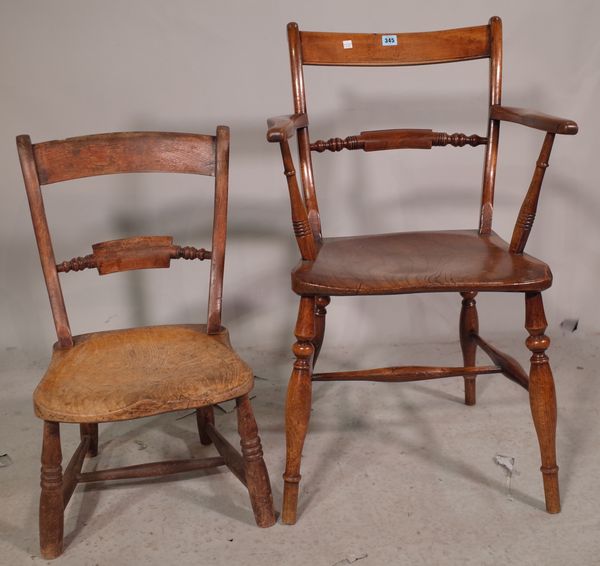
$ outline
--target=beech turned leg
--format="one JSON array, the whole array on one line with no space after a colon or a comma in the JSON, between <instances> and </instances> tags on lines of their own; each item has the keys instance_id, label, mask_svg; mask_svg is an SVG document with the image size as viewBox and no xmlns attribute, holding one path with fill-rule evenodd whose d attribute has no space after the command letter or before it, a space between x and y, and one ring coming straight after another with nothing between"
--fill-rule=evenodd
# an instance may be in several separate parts
<instances>
[{"instance_id":1,"label":"beech turned leg","mask_svg":"<svg viewBox=\"0 0 600 566\"><path fill-rule=\"evenodd\" d=\"M288 386L285 414L286 428L286 468L283 476L284 480L282 519L283 524L295 524L297 516L297 506L300 477L300 467L302 451L307 431L311 407L312 380L312 358L314 351L313 341L315 334L315 297L301 297L299 312L295 330L297 340L292 348L296 359Z\"/></svg>"},{"instance_id":2,"label":"beech turned leg","mask_svg":"<svg viewBox=\"0 0 600 566\"><path fill-rule=\"evenodd\" d=\"M246 395L236 399L238 423L238 429L241 440L241 447L245 470L246 482L256 522L259 527L271 527L275 522L275 518L271 488L267 469L264 462L262 448L257 426L248 396Z\"/></svg>"},{"instance_id":3,"label":"beech turned leg","mask_svg":"<svg viewBox=\"0 0 600 566\"><path fill-rule=\"evenodd\" d=\"M475 366L477 344L473 339L472 335L478 333L478 317L475 298L477 292L465 292L460 294L463 297L460 318L459 331L460 329L460 341L463 357L464 366ZM464 376L465 394L465 404L471 406L476 404L476 375Z\"/></svg>"},{"instance_id":4,"label":"beech turned leg","mask_svg":"<svg viewBox=\"0 0 600 566\"><path fill-rule=\"evenodd\" d=\"M316 364L321 348L323 341L325 329L325 321L327 312L326 308L330 302L330 297L326 296L318 296L315 301L315 336L312 342L314 347L313 364L313 369Z\"/></svg>"},{"instance_id":5,"label":"beech turned leg","mask_svg":"<svg viewBox=\"0 0 600 566\"><path fill-rule=\"evenodd\" d=\"M546 506L548 513L560 513L560 499L556 458L555 438L556 434L557 409L554 382L546 351L551 341L544 333L547 326L541 294L537 292L526 293L526 319L525 326L530 335L526 341L527 348L532 352L529 385L530 404L534 423L540 447L542 464L541 469L543 478Z\"/></svg>"},{"instance_id":6,"label":"beech turned leg","mask_svg":"<svg viewBox=\"0 0 600 566\"><path fill-rule=\"evenodd\" d=\"M44 429L41 462L41 491L39 515L40 548L42 557L46 559L52 559L61 555L63 550L63 530L64 512L62 470L61 463L62 459L60 439L59 423L44 421Z\"/></svg>"},{"instance_id":7,"label":"beech turned leg","mask_svg":"<svg viewBox=\"0 0 600 566\"><path fill-rule=\"evenodd\" d=\"M86 455L88 457L93 457L97 456L98 452L98 423L81 423L80 426L80 436L82 440L86 436L90 437L90 441L88 449Z\"/></svg>"},{"instance_id":8,"label":"beech turned leg","mask_svg":"<svg viewBox=\"0 0 600 566\"><path fill-rule=\"evenodd\" d=\"M206 425L210 424L214 426L215 422L214 415L214 410L212 406L205 406L207 407L196 408L196 414L197 424L201 445L210 445L212 441L206 431Z\"/></svg>"}]
</instances>

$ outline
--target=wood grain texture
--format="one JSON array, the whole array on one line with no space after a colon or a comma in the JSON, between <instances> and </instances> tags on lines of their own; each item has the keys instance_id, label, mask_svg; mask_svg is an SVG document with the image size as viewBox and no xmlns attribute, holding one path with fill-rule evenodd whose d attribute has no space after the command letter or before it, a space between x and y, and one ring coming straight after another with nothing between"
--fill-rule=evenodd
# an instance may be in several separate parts
<instances>
[{"instance_id":1,"label":"wood grain texture","mask_svg":"<svg viewBox=\"0 0 600 566\"><path fill-rule=\"evenodd\" d=\"M512 107L497 105L492 105L490 109L490 115L492 119L512 122L551 133L558 134L574 135L578 133L578 124L572 120L553 116L534 110Z\"/></svg>"},{"instance_id":2,"label":"wood grain texture","mask_svg":"<svg viewBox=\"0 0 600 566\"><path fill-rule=\"evenodd\" d=\"M493 374L501 372L501 368L497 366L486 366L448 367L426 366L400 366L396 367L380 368L375 369L312 374L312 381L362 381L385 382L408 382L435 379L458 376L475 376L478 374Z\"/></svg>"},{"instance_id":3,"label":"wood grain texture","mask_svg":"<svg viewBox=\"0 0 600 566\"><path fill-rule=\"evenodd\" d=\"M83 436L78 447L72 456L67 466L63 475L63 506L66 507L79 480L80 473L91 442L91 436Z\"/></svg>"},{"instance_id":4,"label":"wood grain texture","mask_svg":"<svg viewBox=\"0 0 600 566\"><path fill-rule=\"evenodd\" d=\"M37 415L45 420L42 460L40 510L40 547L44 558L54 558L62 554L64 509L78 483L159 476L226 465L246 484L257 524L264 527L274 523L271 490L256 427L247 396L253 385L253 372L232 350L227 331L221 324L223 278L227 221L229 147L229 128L218 125L216 136L146 132L103 134L33 145L28 136L18 136L17 144L37 242L58 338L49 368L34 393L34 407ZM88 176L155 171L215 176L212 250L174 244L171 236L138 236L93 244L93 253L56 264L40 186ZM72 336L57 273L96 267L101 275L133 269L168 268L171 259L211 259L207 324L144 327ZM81 471L86 456L96 456L98 448L98 423L132 419L176 410L196 408L200 440L204 445L213 442L227 455L205 459L181 459L85 472ZM244 458L214 430L213 403L240 398L243 405L244 425L240 428ZM79 423L81 442L62 475L59 422ZM246 481L245 465L253 477Z\"/></svg>"},{"instance_id":5,"label":"wood grain texture","mask_svg":"<svg viewBox=\"0 0 600 566\"><path fill-rule=\"evenodd\" d=\"M476 362L476 351L477 345L474 339L474 335L478 334L478 316L475 299L477 292L461 292L462 302L459 324L459 333L461 349L463 357L463 362L465 366L474 366ZM465 405L472 406L476 404L476 375L470 375L464 374L465 396Z\"/></svg>"},{"instance_id":6,"label":"wood grain texture","mask_svg":"<svg viewBox=\"0 0 600 566\"><path fill-rule=\"evenodd\" d=\"M435 132L429 129L391 129L386 130L363 131L359 135L349 136L345 138L331 138L327 140L318 140L310 144L311 150L320 153L326 151L337 152L343 149L354 150L360 149L366 152L397 149L430 149L434 146L443 146L450 145L456 147L486 145L487 139L474 134L468 136L462 133L448 134L444 132Z\"/></svg>"},{"instance_id":7,"label":"wood grain texture","mask_svg":"<svg viewBox=\"0 0 600 566\"><path fill-rule=\"evenodd\" d=\"M73 344L70 327L58 274L52 241L46 217L43 200L30 137L26 135L17 136L17 148L30 210L38 250L43 273L45 280L58 341L61 347L69 347Z\"/></svg>"},{"instance_id":8,"label":"wood grain texture","mask_svg":"<svg viewBox=\"0 0 600 566\"><path fill-rule=\"evenodd\" d=\"M123 240L124 248L116 254L116 244L98 244L98 253L72 259L57 265L44 208L41 185L95 175L157 171L175 173L191 173L216 176L215 182L222 187L214 209L221 208L213 227L213 240L224 249L225 223L222 216L226 213L227 171L229 140L227 128L219 125L216 136L157 132L131 132L94 135L40 143L32 145L28 135L17 136L17 145L37 243L59 343L65 349L74 345L58 275L59 271L65 272L97 267L107 273L122 270L166 266L166 249L151 249L153 240L146 237ZM220 247L217 251L217 260L211 268L211 286L209 301L212 306L208 322L211 331L220 327L220 288L222 284L223 253ZM178 249L170 257L191 259L196 248L188 247ZM220 154L220 171L217 175L217 158ZM208 257L205 252L199 252L195 257ZM225 202L225 209L218 203Z\"/></svg>"},{"instance_id":9,"label":"wood grain texture","mask_svg":"<svg viewBox=\"0 0 600 566\"><path fill-rule=\"evenodd\" d=\"M170 267L170 259L200 260L209 259L213 256L210 250L189 246L173 245L173 238L169 236L141 236L114 240L93 244L93 253L85 256L80 256L57 264L56 268L59 273L78 272L86 269L97 268L100 275L137 269L166 268Z\"/></svg>"},{"instance_id":10,"label":"wood grain texture","mask_svg":"<svg viewBox=\"0 0 600 566\"><path fill-rule=\"evenodd\" d=\"M549 165L549 160L555 136L553 133L547 133L537 161L533 176L528 190L521 206L514 228L509 249L511 253L521 254L525 247L531 231L536 215L541 188L545 173Z\"/></svg>"},{"instance_id":11,"label":"wood grain texture","mask_svg":"<svg viewBox=\"0 0 600 566\"><path fill-rule=\"evenodd\" d=\"M527 347L532 353L529 380L529 394L531 410L540 448L542 464L541 468L543 480L546 506L546 510L550 513L557 513L561 510L556 453L557 404L553 377L546 351L551 341L545 334L547 325L541 293L525 293L526 317L525 326L530 335L526 342Z\"/></svg>"},{"instance_id":12,"label":"wood grain texture","mask_svg":"<svg viewBox=\"0 0 600 566\"><path fill-rule=\"evenodd\" d=\"M247 395L236 398L237 415L241 449L247 486L257 525L263 528L272 526L276 522L273 506L273 501L269 477L263 458L262 446L253 412Z\"/></svg>"},{"instance_id":13,"label":"wood grain texture","mask_svg":"<svg viewBox=\"0 0 600 566\"><path fill-rule=\"evenodd\" d=\"M98 452L98 447L99 427L98 423L81 423L80 426L80 435L82 442L86 437L89 439L88 448L86 455L88 457L93 457L97 456Z\"/></svg>"},{"instance_id":14,"label":"wood grain texture","mask_svg":"<svg viewBox=\"0 0 600 566\"><path fill-rule=\"evenodd\" d=\"M537 363L530 378L513 358L495 348L479 337L475 297L478 292L522 292L536 297L553 283L548 265L523 253L531 228L554 133L575 134L576 123L535 112L502 106L503 43L501 18L492 17L487 25L436 32L368 34L301 31L295 22L287 26L294 114L269 121L268 140L280 143L292 211L292 224L302 260L292 272L292 289L302 298L296 327L295 362L288 388L286 407L286 462L282 522L292 524L296 521L301 456L311 409L311 381L357 380L404 381L461 375L465 378L465 404L476 404L476 373L500 372L531 392L530 381L536 379L531 407L541 443L548 509L556 512L557 486L551 456L552 419L549 411L554 402L549 365L543 363L542 340L530 320L536 307L530 307L528 327L532 336L528 343ZM456 147L485 145L478 230L464 230L362 235L323 239L312 161L311 151L422 149L448 145ZM310 142L303 65L396 66L465 61L489 57L488 85L489 89L487 133L483 135L403 129L369 130L342 138L335 137ZM312 373L324 335L326 307L331 296L344 296L445 292L460 292L463 298L459 328L464 367L433 367L409 366L348 372ZM520 211L510 246L492 231L500 123L508 120L548 131L534 175ZM287 141L297 132L301 186L296 179L296 167ZM495 366L475 366L477 346L488 354ZM549 410L543 410L543 399L549 400Z\"/></svg>"},{"instance_id":15,"label":"wood grain texture","mask_svg":"<svg viewBox=\"0 0 600 566\"><path fill-rule=\"evenodd\" d=\"M310 145L310 138L307 126L298 129L297 133L298 147L298 153L300 160L300 173L302 184L303 196L308 218L316 243L319 244L321 237L321 224L312 165ZM292 83L292 92L294 103L294 113L299 114L306 114L306 103L304 81L302 52L300 34L297 24L292 22L287 25L287 29Z\"/></svg>"},{"instance_id":16,"label":"wood grain texture","mask_svg":"<svg viewBox=\"0 0 600 566\"><path fill-rule=\"evenodd\" d=\"M292 223L298 247L300 251L302 258L308 260L314 260L317 254L317 245L312 227L309 221L308 213L298 185L293 160L287 140L280 144L281 153L284 165L284 175L286 176L290 200Z\"/></svg>"},{"instance_id":17,"label":"wood grain texture","mask_svg":"<svg viewBox=\"0 0 600 566\"><path fill-rule=\"evenodd\" d=\"M253 375L251 370L228 345L227 330L222 329L220 334L208 334L206 325L171 325L92 333L74 337L74 346L69 349L55 349L47 372L34 393L34 406L37 417L47 420L78 423L90 422L95 423L130 419L171 411L210 405L243 395L253 388Z\"/></svg>"},{"instance_id":18,"label":"wood grain texture","mask_svg":"<svg viewBox=\"0 0 600 566\"><path fill-rule=\"evenodd\" d=\"M474 134L467 135L461 132L457 132L450 134L443 132L433 132L434 135L432 141L432 145L439 147L443 146L462 147L468 146L475 147L488 144L488 138Z\"/></svg>"},{"instance_id":19,"label":"wood grain texture","mask_svg":"<svg viewBox=\"0 0 600 566\"><path fill-rule=\"evenodd\" d=\"M414 232L324 239L316 261L302 261L292 273L292 289L300 295L375 295L451 291L511 291L542 290L550 286L552 277L549 267L544 263L526 254L521 255L509 254L507 243L494 234L482 237L474 229L460 231Z\"/></svg>"},{"instance_id":20,"label":"wood grain texture","mask_svg":"<svg viewBox=\"0 0 600 566\"><path fill-rule=\"evenodd\" d=\"M322 345L324 338L326 320L327 308L330 302L330 297L326 296L321 296L316 298L315 303L315 336L312 341L314 349L313 360L313 368L316 363L321 350Z\"/></svg>"},{"instance_id":21,"label":"wood grain texture","mask_svg":"<svg viewBox=\"0 0 600 566\"><path fill-rule=\"evenodd\" d=\"M96 266L100 275L130 270L156 268L169 268L173 246L173 238L169 236L143 236L139 237L115 240L93 244L92 248Z\"/></svg>"},{"instance_id":22,"label":"wood grain texture","mask_svg":"<svg viewBox=\"0 0 600 566\"><path fill-rule=\"evenodd\" d=\"M63 552L64 503L62 468L61 464L62 458L59 423L45 421L44 427L41 462L41 491L39 507L39 518L40 548L42 557L46 559L54 559Z\"/></svg>"},{"instance_id":23,"label":"wood grain texture","mask_svg":"<svg viewBox=\"0 0 600 566\"><path fill-rule=\"evenodd\" d=\"M207 322L207 333L212 334L219 334L221 330L221 324L223 289L223 284L227 230L228 193L229 171L230 130L225 126L217 126L215 159L216 163L216 168L214 192L214 205L210 278L209 287Z\"/></svg>"},{"instance_id":24,"label":"wood grain texture","mask_svg":"<svg viewBox=\"0 0 600 566\"><path fill-rule=\"evenodd\" d=\"M246 474L243 459L241 455L229 442L215 427L212 423L206 423L206 432L210 438L215 447L227 466L243 485L247 485Z\"/></svg>"},{"instance_id":25,"label":"wood grain texture","mask_svg":"<svg viewBox=\"0 0 600 566\"><path fill-rule=\"evenodd\" d=\"M199 436L201 444L206 445L210 445L212 441L207 431L208 425L215 426L214 409L211 405L204 407L196 408L196 417Z\"/></svg>"},{"instance_id":26,"label":"wood grain texture","mask_svg":"<svg viewBox=\"0 0 600 566\"><path fill-rule=\"evenodd\" d=\"M414 65L463 61L488 57L490 52L489 26L472 27L430 32L404 33L391 32L381 33L340 33L300 31L302 47L302 60L304 65L382 66ZM385 45L382 39L384 35L396 35L398 45ZM351 47L344 47L344 41L351 41Z\"/></svg>"},{"instance_id":27,"label":"wood grain texture","mask_svg":"<svg viewBox=\"0 0 600 566\"><path fill-rule=\"evenodd\" d=\"M472 337L476 343L488 356L493 362L501 368L501 373L511 380L520 385L527 390L529 389L529 378L527 374L520 364L511 356L501 351L492 345L477 334Z\"/></svg>"},{"instance_id":28,"label":"wood grain texture","mask_svg":"<svg viewBox=\"0 0 600 566\"><path fill-rule=\"evenodd\" d=\"M295 524L297 517L297 505L299 490L301 457L309 422L311 406L312 386L311 382L314 350L313 341L315 337L315 319L316 313L314 297L301 297L298 315L295 330L296 341L292 349L296 359L293 368L287 391L285 415L286 431L286 467L283 475L284 483L283 505L281 519L284 524Z\"/></svg>"},{"instance_id":29,"label":"wood grain texture","mask_svg":"<svg viewBox=\"0 0 600 566\"><path fill-rule=\"evenodd\" d=\"M211 457L209 458L201 458L170 460L158 462L154 462L110 469L96 470L79 474L76 480L81 483L89 483L93 482L158 477L199 470L209 469L225 465L225 460L221 457Z\"/></svg>"},{"instance_id":30,"label":"wood grain texture","mask_svg":"<svg viewBox=\"0 0 600 566\"><path fill-rule=\"evenodd\" d=\"M500 122L488 116L487 143L483 173L479 227L480 234L491 234L492 226L494 198L498 153ZM502 20L495 16L489 19L490 41L489 86L489 106L500 104L502 95L502 69L503 55Z\"/></svg>"},{"instance_id":31,"label":"wood grain texture","mask_svg":"<svg viewBox=\"0 0 600 566\"><path fill-rule=\"evenodd\" d=\"M205 135L178 133L154 132L120 132L70 138L36 144L33 148L40 184L45 185L68 180L107 174L142 172L171 172L206 175L214 175L215 170L214 157L214 137Z\"/></svg>"},{"instance_id":32,"label":"wood grain texture","mask_svg":"<svg viewBox=\"0 0 600 566\"><path fill-rule=\"evenodd\" d=\"M267 138L269 142L280 142L291 137L295 134L297 129L308 126L308 119L306 115L307 114L300 113L291 115L274 117L267 120L268 127Z\"/></svg>"}]
</instances>

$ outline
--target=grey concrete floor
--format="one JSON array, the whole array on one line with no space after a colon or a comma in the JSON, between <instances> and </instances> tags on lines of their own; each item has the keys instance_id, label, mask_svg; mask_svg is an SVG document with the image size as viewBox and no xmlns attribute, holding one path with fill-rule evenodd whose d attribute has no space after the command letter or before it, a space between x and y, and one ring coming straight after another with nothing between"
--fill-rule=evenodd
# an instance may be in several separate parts
<instances>
[{"instance_id":1,"label":"grey concrete floor","mask_svg":"<svg viewBox=\"0 0 600 566\"><path fill-rule=\"evenodd\" d=\"M256 528L242 485L226 470L142 482L78 487L66 512L66 547L64 555L52 563L69 565L194 564L357 566L392 565L600 565L600 492L596 478L600 463L600 388L597 377L600 336L573 334L555 337L549 352L556 379L559 403L558 446L563 512L553 516L545 514L538 449L525 391L501 376L478 377L478 406L464 407L462 378L407 384L345 383L315 384L310 431L304 450L299 521L294 527L280 525L264 530ZM10 565L46 563L38 557L37 506L41 423L31 414L31 393L47 360L30 360L17 350L3 351L0 379L0 453L7 453L12 463L1 468L0 563ZM99 467L212 452L213 448L198 446L194 418L184 412L101 427ZM291 357L287 353L240 351L258 373L254 403L274 492L276 508L280 509L284 455L283 404ZM319 365L325 369L378 366L405 363L460 363L457 342L428 345L389 345L364 350L325 348ZM527 361L522 336L496 336L493 342ZM235 413L217 414L217 426L235 441ZM68 459L77 442L77 427L63 426L64 457ZM494 460L498 454L514 458L512 478ZM88 468L96 466L96 459L87 461Z\"/></svg>"}]
</instances>

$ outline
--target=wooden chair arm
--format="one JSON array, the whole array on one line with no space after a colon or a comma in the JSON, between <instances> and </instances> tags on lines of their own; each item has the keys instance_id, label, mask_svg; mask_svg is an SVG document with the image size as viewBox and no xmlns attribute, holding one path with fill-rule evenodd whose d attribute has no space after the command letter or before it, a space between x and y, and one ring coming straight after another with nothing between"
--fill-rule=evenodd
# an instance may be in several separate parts
<instances>
[{"instance_id":1,"label":"wooden chair arm","mask_svg":"<svg viewBox=\"0 0 600 566\"><path fill-rule=\"evenodd\" d=\"M308 213L298 185L294 163L287 138L283 138L280 143L280 147L284 168L284 174L286 177L290 200L293 229L300 252L303 260L313 261L316 257L318 252L317 245L308 217Z\"/></svg>"},{"instance_id":2,"label":"wooden chair arm","mask_svg":"<svg viewBox=\"0 0 600 566\"><path fill-rule=\"evenodd\" d=\"M267 121L268 126L267 139L270 142L276 142L280 143L294 135L297 129L308 126L308 118L306 114L300 113L296 114L280 116L269 118Z\"/></svg>"},{"instance_id":3,"label":"wooden chair arm","mask_svg":"<svg viewBox=\"0 0 600 566\"><path fill-rule=\"evenodd\" d=\"M547 132L535 167L531 182L520 209L514 228L509 250L512 253L521 254L523 252L532 228L536 215L539 198L545 172L549 165L549 160L555 136L554 132Z\"/></svg>"},{"instance_id":4,"label":"wooden chair arm","mask_svg":"<svg viewBox=\"0 0 600 566\"><path fill-rule=\"evenodd\" d=\"M532 110L520 108L495 105L491 107L490 117L495 120L502 120L516 123L551 133L574 135L578 133L578 126L574 121L549 115Z\"/></svg>"}]
</instances>

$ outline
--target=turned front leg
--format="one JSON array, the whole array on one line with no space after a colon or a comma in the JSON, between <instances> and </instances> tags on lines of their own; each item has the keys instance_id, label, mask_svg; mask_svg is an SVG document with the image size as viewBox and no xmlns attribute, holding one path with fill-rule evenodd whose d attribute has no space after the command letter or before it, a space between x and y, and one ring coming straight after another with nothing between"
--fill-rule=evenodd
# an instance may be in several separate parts
<instances>
[{"instance_id":1,"label":"turned front leg","mask_svg":"<svg viewBox=\"0 0 600 566\"><path fill-rule=\"evenodd\" d=\"M560 513L560 499L555 445L557 414L557 408L554 382L546 351L551 341L544 333L547 326L542 300L541 293L526 293L526 328L530 335L526 342L527 348L532 352L529 382L529 391L531 410L540 448L542 464L541 469L543 478L546 506L548 513Z\"/></svg>"},{"instance_id":2,"label":"turned front leg","mask_svg":"<svg viewBox=\"0 0 600 566\"><path fill-rule=\"evenodd\" d=\"M275 518L271 488L268 472L264 461L262 447L255 418L247 395L236 399L237 409L238 427L245 472L246 482L256 522L259 527L269 527L275 523Z\"/></svg>"},{"instance_id":3,"label":"turned front leg","mask_svg":"<svg viewBox=\"0 0 600 566\"><path fill-rule=\"evenodd\" d=\"M64 513L62 470L61 464L62 460L60 438L59 423L44 421L44 429L41 462L41 491L39 513L40 548L42 557L46 559L52 559L58 557L63 552L63 535Z\"/></svg>"},{"instance_id":4,"label":"turned front leg","mask_svg":"<svg viewBox=\"0 0 600 566\"><path fill-rule=\"evenodd\" d=\"M463 357L464 366L475 366L477 345L473 338L473 334L478 334L478 317L475 298L477 292L465 292L460 294L463 297L460 318L459 331L460 329L460 341ZM476 375L464 376L465 394L465 405L475 405L476 401Z\"/></svg>"},{"instance_id":5,"label":"turned front leg","mask_svg":"<svg viewBox=\"0 0 600 566\"><path fill-rule=\"evenodd\" d=\"M312 386L311 380L312 372L312 359L314 352L313 340L315 336L315 297L302 297L295 332L297 340L293 347L293 351L296 358L288 387L285 413L286 427L286 467L284 475L284 488L282 518L282 522L286 524L295 524L297 517L297 507L300 477L300 468L302 451L307 431L310 414Z\"/></svg>"}]
</instances>

